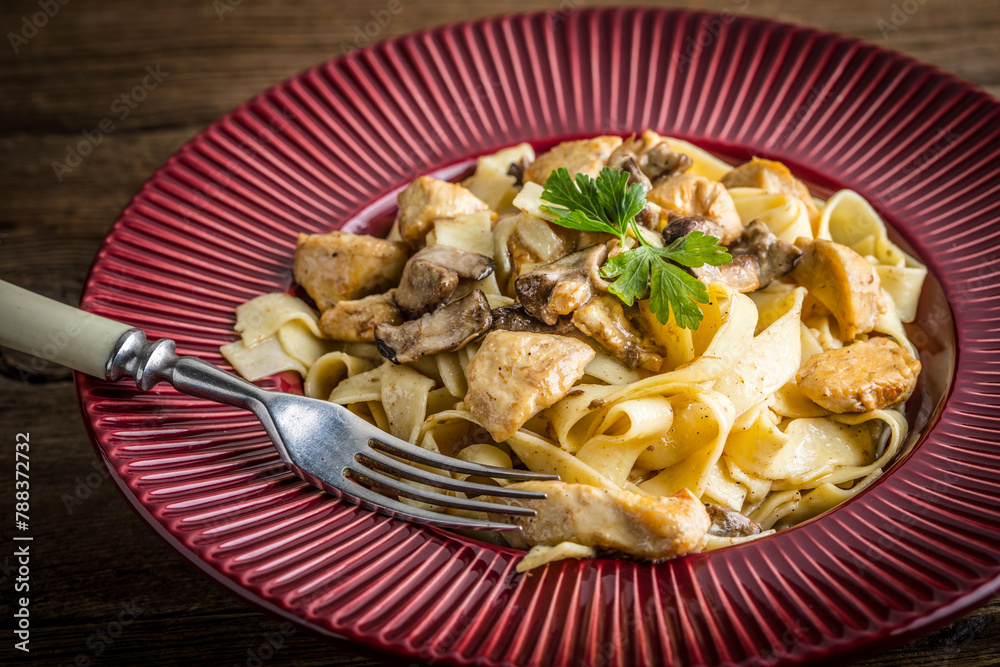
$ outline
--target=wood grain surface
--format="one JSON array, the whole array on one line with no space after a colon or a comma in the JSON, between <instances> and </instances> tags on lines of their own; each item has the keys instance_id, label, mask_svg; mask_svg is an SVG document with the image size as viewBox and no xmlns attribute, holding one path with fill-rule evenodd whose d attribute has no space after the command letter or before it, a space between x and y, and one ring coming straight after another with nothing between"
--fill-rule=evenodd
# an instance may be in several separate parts
<instances>
[{"instance_id":1,"label":"wood grain surface","mask_svg":"<svg viewBox=\"0 0 1000 667\"><path fill-rule=\"evenodd\" d=\"M188 0L153 4L131 0L4 0L0 5L0 83L0 277L70 303L76 303L96 249L128 199L163 161L205 126L250 96L304 69L356 47L361 32L388 0ZM333 645L296 632L217 588L157 538L100 473L80 416L70 373L4 349L0 358L0 499L0 589L4 605L0 651L3 664L75 665L391 665L393 660L364 654L358 646ZM790 2L771 0L714 0L672 4L756 15L812 26L878 43L940 67L996 95L1000 94L1000 4L995 0L817 0ZM856 663L860 665L1000 665L1000 603L996 599L941 630ZM31 653L15 651L11 617L16 561L12 554L15 433L31 433ZM375 41L447 23L510 12L560 7L560 1L490 0L402 0L402 10L378 30ZM58 175L51 164L66 160L66 146L113 115L115 128L75 168ZM147 66L159 68L161 81L119 121L123 96L143 81ZM52 14L39 29L29 25L46 6ZM269 635L279 648L266 648Z\"/></svg>"}]
</instances>

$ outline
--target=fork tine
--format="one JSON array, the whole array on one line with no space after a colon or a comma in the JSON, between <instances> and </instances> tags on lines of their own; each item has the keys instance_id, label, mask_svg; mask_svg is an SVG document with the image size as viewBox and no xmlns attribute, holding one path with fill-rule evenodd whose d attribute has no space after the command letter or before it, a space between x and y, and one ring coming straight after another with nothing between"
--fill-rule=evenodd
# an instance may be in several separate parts
<instances>
[{"instance_id":1,"label":"fork tine","mask_svg":"<svg viewBox=\"0 0 1000 667\"><path fill-rule=\"evenodd\" d=\"M345 469L345 476L351 478L346 472L357 476L378 486L387 488L400 495L416 500L444 507L498 514L508 514L524 516L535 516L535 511L529 508L492 503L471 499L464 499L448 495L431 490L415 487L376 471L361 467L361 471L351 467Z\"/></svg>"},{"instance_id":2,"label":"fork tine","mask_svg":"<svg viewBox=\"0 0 1000 667\"><path fill-rule=\"evenodd\" d=\"M434 474L407 464L402 463L380 451L373 449L357 454L355 460L367 467L410 480L431 486L472 494L525 499L545 499L545 494L539 492L495 486L474 482L458 480L442 475Z\"/></svg>"},{"instance_id":3,"label":"fork tine","mask_svg":"<svg viewBox=\"0 0 1000 667\"><path fill-rule=\"evenodd\" d=\"M350 483L350 490L338 489L337 495L353 501L363 507L391 516L423 524L455 529L494 531L518 531L522 528L515 524L449 515L412 506L380 494L350 479L345 477Z\"/></svg>"},{"instance_id":4,"label":"fork tine","mask_svg":"<svg viewBox=\"0 0 1000 667\"><path fill-rule=\"evenodd\" d=\"M372 437L368 443L371 448L389 454L411 461L448 471L477 476L499 478L521 481L537 481L558 480L559 476L547 474L516 470L466 462L458 459L442 455L395 438L376 439Z\"/></svg>"}]
</instances>

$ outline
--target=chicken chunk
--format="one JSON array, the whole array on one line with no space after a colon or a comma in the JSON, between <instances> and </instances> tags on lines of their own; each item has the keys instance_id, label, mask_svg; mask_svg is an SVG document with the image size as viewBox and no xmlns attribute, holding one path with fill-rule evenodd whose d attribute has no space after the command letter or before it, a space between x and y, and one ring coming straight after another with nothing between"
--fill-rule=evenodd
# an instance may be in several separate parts
<instances>
[{"instance_id":1,"label":"chicken chunk","mask_svg":"<svg viewBox=\"0 0 1000 667\"><path fill-rule=\"evenodd\" d=\"M594 350L588 345L574 338L545 334L503 331L491 331L484 339L480 349L467 367L468 392L465 397L466 407L498 443L510 437L533 416L562 398L583 375L585 367L595 356Z\"/></svg>"},{"instance_id":2,"label":"chicken chunk","mask_svg":"<svg viewBox=\"0 0 1000 667\"><path fill-rule=\"evenodd\" d=\"M294 279L312 297L320 311L324 311L342 300L351 300L386 291L398 284L408 256L408 250L405 244L369 236L336 231L327 234L317 235L299 234L294 261Z\"/></svg>"},{"instance_id":3,"label":"chicken chunk","mask_svg":"<svg viewBox=\"0 0 1000 667\"><path fill-rule=\"evenodd\" d=\"M793 176L787 167L783 163L756 158L735 168L723 177L722 183L726 188L741 187L749 187L758 188L770 193L794 196L802 201L806 208L810 219L817 217L819 212L807 186L801 181Z\"/></svg>"},{"instance_id":4,"label":"chicken chunk","mask_svg":"<svg viewBox=\"0 0 1000 667\"><path fill-rule=\"evenodd\" d=\"M679 216L703 216L712 218L721 224L721 242L726 245L742 233L743 225L731 196L722 184L694 174L680 173L671 176L657 185L647 194L647 200L659 206L666 212L671 212ZM670 216L661 216L660 221L661 228L667 224Z\"/></svg>"},{"instance_id":5,"label":"chicken chunk","mask_svg":"<svg viewBox=\"0 0 1000 667\"><path fill-rule=\"evenodd\" d=\"M700 550L712 524L704 505L687 488L670 497L640 495L619 489L603 489L581 484L573 484L557 481L518 482L508 487L543 492L547 497L543 500L497 498L501 503L536 509L536 517L506 516L502 520L521 525L521 531L503 534L511 545L517 548L526 548L537 545L555 545L565 541L611 550L645 560L656 561Z\"/></svg>"},{"instance_id":6,"label":"chicken chunk","mask_svg":"<svg viewBox=\"0 0 1000 667\"><path fill-rule=\"evenodd\" d=\"M639 334L626 318L621 301L615 297L601 296L593 299L573 312L572 323L582 332L595 339L608 354L631 368L641 367L658 372L662 363L662 356L652 349L652 344L642 340Z\"/></svg>"},{"instance_id":7,"label":"chicken chunk","mask_svg":"<svg viewBox=\"0 0 1000 667\"><path fill-rule=\"evenodd\" d=\"M836 413L869 412L903 402L913 393L921 367L920 362L912 357L907 350L889 338L880 337L859 341L842 348L829 350L810 357L796 375L796 383L803 394L821 406Z\"/></svg>"},{"instance_id":8,"label":"chicken chunk","mask_svg":"<svg viewBox=\"0 0 1000 667\"><path fill-rule=\"evenodd\" d=\"M880 280L874 266L849 247L824 239L811 240L800 238L795 243L804 252L789 275L832 313L837 322L840 340L851 341L859 334L872 331L880 314L886 312L887 306L882 295Z\"/></svg>"},{"instance_id":9,"label":"chicken chunk","mask_svg":"<svg viewBox=\"0 0 1000 667\"><path fill-rule=\"evenodd\" d=\"M398 325L403 322L403 317L394 300L394 289L388 292L370 296L357 300L343 300L324 312L319 323L321 331L334 340L350 342L374 342L374 330L377 325L383 323Z\"/></svg>"},{"instance_id":10,"label":"chicken chunk","mask_svg":"<svg viewBox=\"0 0 1000 667\"><path fill-rule=\"evenodd\" d=\"M395 222L403 239L417 246L423 243L435 220L445 218L452 218L471 213L489 210L486 204L461 185L424 176L416 179L398 195L399 211Z\"/></svg>"},{"instance_id":11,"label":"chicken chunk","mask_svg":"<svg viewBox=\"0 0 1000 667\"><path fill-rule=\"evenodd\" d=\"M622 143L622 138L615 136L599 136L591 139L563 142L537 157L524 172L524 179L544 185L550 174L559 167L565 167L572 178L581 173L596 178L606 163L613 150Z\"/></svg>"}]
</instances>

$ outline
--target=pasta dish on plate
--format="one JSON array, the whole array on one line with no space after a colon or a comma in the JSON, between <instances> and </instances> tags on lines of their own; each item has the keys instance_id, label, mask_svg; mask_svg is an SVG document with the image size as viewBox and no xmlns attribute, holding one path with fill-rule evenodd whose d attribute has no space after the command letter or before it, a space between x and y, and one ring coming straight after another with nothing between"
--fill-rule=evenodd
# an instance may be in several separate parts
<instances>
[{"instance_id":1,"label":"pasta dish on plate","mask_svg":"<svg viewBox=\"0 0 1000 667\"><path fill-rule=\"evenodd\" d=\"M882 474L908 434L902 406L914 390L921 365L902 325L913 320L927 269L889 240L883 220L860 195L844 189L820 201L783 164L758 158L734 167L692 144L648 131L637 137L604 136L564 142L539 155L525 143L479 158L474 172L459 184L420 176L399 193L396 221L386 239L343 232L298 236L293 277L312 303L287 293L261 295L237 308L237 340L221 349L236 371L252 381L286 370L301 373L306 395L338 403L396 437L458 459L557 474L561 481L518 483L547 493L546 500L502 500L536 508L536 518L504 517L522 530L503 534L511 546L530 550L517 568L522 571L556 560L610 554L652 561L753 540L813 518L856 494Z\"/></svg>"}]
</instances>

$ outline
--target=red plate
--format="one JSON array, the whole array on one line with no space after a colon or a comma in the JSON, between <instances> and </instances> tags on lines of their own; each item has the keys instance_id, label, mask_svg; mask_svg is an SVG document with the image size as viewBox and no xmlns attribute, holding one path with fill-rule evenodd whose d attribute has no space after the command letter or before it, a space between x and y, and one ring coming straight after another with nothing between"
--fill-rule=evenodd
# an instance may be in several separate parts
<instances>
[{"instance_id":1,"label":"red plate","mask_svg":"<svg viewBox=\"0 0 1000 667\"><path fill-rule=\"evenodd\" d=\"M928 264L953 305L958 358L954 355L951 314L933 279L915 331L927 369L914 420L932 423L899 464L858 498L809 523L745 546L651 565L618 560L565 561L524 577L512 571L518 553L361 511L309 487L284 468L259 425L248 414L160 389L149 393L77 376L82 408L98 450L128 501L159 534L204 572L249 602L315 631L407 657L457 665L531 665L798 664L880 650L955 617L991 596L1000 581L1000 498L998 306L997 224L1000 207L1000 103L949 75L877 47L813 30L727 15L651 10L598 10L508 17L443 28L367 48L299 75L245 104L200 134L156 173L119 218L93 265L82 306L177 341L179 350L221 364L218 346L233 339L234 308L254 295L288 288L295 235L341 227L382 231L396 191L419 173L455 174L477 155L524 140L543 145L567 138L655 129L741 160L752 154L781 159L823 191L851 187L874 202L903 238Z\"/></svg>"}]
</instances>

